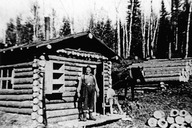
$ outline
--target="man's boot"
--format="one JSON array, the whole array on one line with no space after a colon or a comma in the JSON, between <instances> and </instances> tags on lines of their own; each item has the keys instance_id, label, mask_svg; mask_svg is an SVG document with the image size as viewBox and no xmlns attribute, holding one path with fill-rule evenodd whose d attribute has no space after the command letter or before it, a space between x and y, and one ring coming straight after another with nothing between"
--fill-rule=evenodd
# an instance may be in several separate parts
<instances>
[{"instance_id":1,"label":"man's boot","mask_svg":"<svg viewBox=\"0 0 192 128\"><path fill-rule=\"evenodd\" d=\"M97 119L93 117L93 112L89 112L89 118L90 120L94 120L95 121Z\"/></svg>"},{"instance_id":2,"label":"man's boot","mask_svg":"<svg viewBox=\"0 0 192 128\"><path fill-rule=\"evenodd\" d=\"M80 113L79 116L80 121L84 121L85 120L84 117L83 113Z\"/></svg>"}]
</instances>

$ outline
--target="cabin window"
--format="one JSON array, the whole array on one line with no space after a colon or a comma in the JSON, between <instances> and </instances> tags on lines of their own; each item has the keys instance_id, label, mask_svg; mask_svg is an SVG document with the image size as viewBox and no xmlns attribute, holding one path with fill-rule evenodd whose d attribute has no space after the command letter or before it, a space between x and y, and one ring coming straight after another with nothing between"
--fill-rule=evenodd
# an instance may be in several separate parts
<instances>
[{"instance_id":1,"label":"cabin window","mask_svg":"<svg viewBox=\"0 0 192 128\"><path fill-rule=\"evenodd\" d=\"M13 69L11 68L3 68L1 69L0 70L0 89L12 89L13 88L12 83L12 75Z\"/></svg>"}]
</instances>

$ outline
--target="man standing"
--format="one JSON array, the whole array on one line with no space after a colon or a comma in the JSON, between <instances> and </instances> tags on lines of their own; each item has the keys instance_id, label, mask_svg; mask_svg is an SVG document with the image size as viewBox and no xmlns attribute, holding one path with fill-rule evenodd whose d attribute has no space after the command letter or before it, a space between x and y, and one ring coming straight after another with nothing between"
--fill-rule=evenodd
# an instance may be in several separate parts
<instances>
[{"instance_id":1,"label":"man standing","mask_svg":"<svg viewBox=\"0 0 192 128\"><path fill-rule=\"evenodd\" d=\"M79 78L79 83L77 89L77 94L80 99L81 99L82 104L81 108L82 107L83 112L81 113L80 114L80 119L81 121L85 121L87 120L86 116L89 111L89 119L92 120L97 120L93 117L92 112L93 114L94 103L95 91L97 92L97 96L99 96L99 90L95 76L91 73L91 67L88 65L86 68L86 73L82 75L80 79Z\"/></svg>"}]
</instances>

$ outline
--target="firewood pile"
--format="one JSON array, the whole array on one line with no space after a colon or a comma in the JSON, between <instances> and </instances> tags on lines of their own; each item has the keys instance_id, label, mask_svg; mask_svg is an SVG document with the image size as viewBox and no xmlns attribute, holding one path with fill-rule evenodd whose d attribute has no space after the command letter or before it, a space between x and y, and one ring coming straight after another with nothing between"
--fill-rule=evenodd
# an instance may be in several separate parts
<instances>
[{"instance_id":1,"label":"firewood pile","mask_svg":"<svg viewBox=\"0 0 192 128\"><path fill-rule=\"evenodd\" d=\"M169 81L169 82L173 81L184 82L188 82L189 80L190 75L192 75L192 62L190 58L186 59L174 59L170 60L164 59L157 59L145 61L141 63L135 63L130 66L130 68L139 67L143 68L145 81L148 83L166 82Z\"/></svg>"},{"instance_id":2,"label":"firewood pile","mask_svg":"<svg viewBox=\"0 0 192 128\"><path fill-rule=\"evenodd\" d=\"M154 112L152 117L148 119L147 124L151 127L169 128L192 128L192 116L188 111L184 110L182 110L172 109L167 115L161 110L156 111Z\"/></svg>"}]
</instances>

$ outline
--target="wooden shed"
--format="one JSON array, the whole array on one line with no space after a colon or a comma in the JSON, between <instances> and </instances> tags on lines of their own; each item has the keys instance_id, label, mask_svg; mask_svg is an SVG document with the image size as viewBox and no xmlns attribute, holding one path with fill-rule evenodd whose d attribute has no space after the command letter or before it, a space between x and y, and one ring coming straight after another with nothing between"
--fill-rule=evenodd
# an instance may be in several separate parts
<instances>
[{"instance_id":1,"label":"wooden shed","mask_svg":"<svg viewBox=\"0 0 192 128\"><path fill-rule=\"evenodd\" d=\"M83 73L83 67L89 65L93 68L93 72L96 76L100 90L100 96L95 104L95 111L101 114L105 114L105 88L111 81L111 60L117 56L114 52L101 41L89 32L82 32L84 33L79 33L45 41L39 41L31 43L28 43L3 49L0 49L0 111L10 112L11 113L26 114L31 115L34 124L47 124L45 123L74 119L78 118L78 106L76 94L76 90L79 76Z\"/></svg>"}]
</instances>

